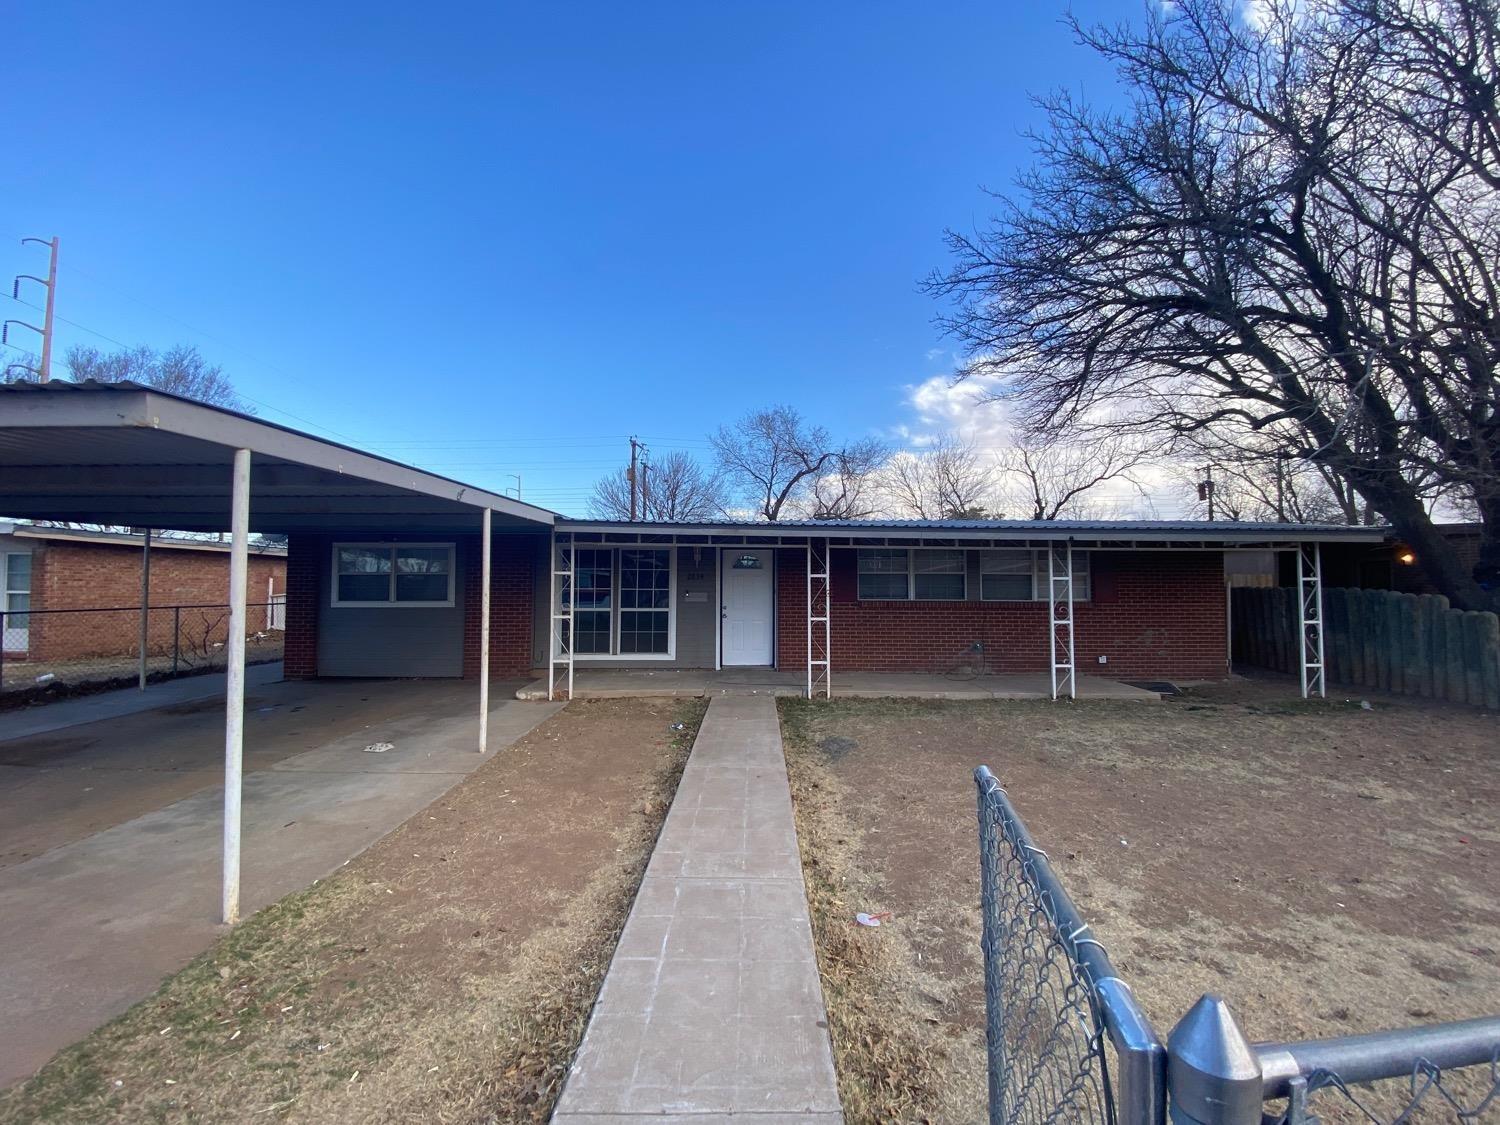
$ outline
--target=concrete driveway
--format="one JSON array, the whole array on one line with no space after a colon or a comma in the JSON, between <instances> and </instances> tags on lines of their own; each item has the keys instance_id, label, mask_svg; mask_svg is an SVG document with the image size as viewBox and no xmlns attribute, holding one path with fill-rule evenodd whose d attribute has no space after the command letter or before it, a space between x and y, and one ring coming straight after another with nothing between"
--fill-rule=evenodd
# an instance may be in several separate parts
<instances>
[{"instance_id":1,"label":"concrete driveway","mask_svg":"<svg viewBox=\"0 0 1500 1125\"><path fill-rule=\"evenodd\" d=\"M218 921L223 735L222 697L211 697L0 742L0 1086L27 1076L64 1047L140 999L224 932ZM246 699L242 896L246 914L324 876L452 787L485 760L475 751L477 687L456 681L350 681L255 684ZM505 685L495 684L490 724L491 755L528 732L561 705L508 701ZM395 744L386 754L366 753L364 747L380 741Z\"/></svg>"}]
</instances>

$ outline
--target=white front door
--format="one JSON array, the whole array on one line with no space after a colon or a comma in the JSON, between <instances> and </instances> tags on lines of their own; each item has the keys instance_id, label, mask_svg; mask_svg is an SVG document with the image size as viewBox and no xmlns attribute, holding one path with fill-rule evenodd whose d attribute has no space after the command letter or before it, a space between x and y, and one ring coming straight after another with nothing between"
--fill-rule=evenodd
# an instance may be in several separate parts
<instances>
[{"instance_id":1,"label":"white front door","mask_svg":"<svg viewBox=\"0 0 1500 1125\"><path fill-rule=\"evenodd\" d=\"M770 549L726 549L721 551L722 625L722 665L727 666L770 666L773 662L773 583L774 551Z\"/></svg>"}]
</instances>

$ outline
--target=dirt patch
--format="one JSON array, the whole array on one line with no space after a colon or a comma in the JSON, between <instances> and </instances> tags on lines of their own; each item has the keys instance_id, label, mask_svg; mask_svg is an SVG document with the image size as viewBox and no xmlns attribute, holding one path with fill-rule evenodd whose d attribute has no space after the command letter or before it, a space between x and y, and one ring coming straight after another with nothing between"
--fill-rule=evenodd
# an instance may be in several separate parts
<instances>
[{"instance_id":1,"label":"dirt patch","mask_svg":"<svg viewBox=\"0 0 1500 1125\"><path fill-rule=\"evenodd\" d=\"M701 701L614 700L573 703L350 863L335 876L256 914L128 1013L61 1054L33 1079L0 1096L0 1121L332 1121L545 1122L582 1031L705 707Z\"/></svg>"},{"instance_id":2,"label":"dirt patch","mask_svg":"<svg viewBox=\"0 0 1500 1125\"><path fill-rule=\"evenodd\" d=\"M1405 701L1302 703L1280 681L1195 689L1161 705L782 700L783 723L844 1096L851 1120L979 1120L986 1102L973 767L991 765L1163 1035L1205 990L1223 993L1253 1039L1303 1038L1490 1014L1500 990L1500 773L1495 769L1500 716ZM854 910L891 910L894 924L870 931L849 925Z\"/></svg>"}]
</instances>

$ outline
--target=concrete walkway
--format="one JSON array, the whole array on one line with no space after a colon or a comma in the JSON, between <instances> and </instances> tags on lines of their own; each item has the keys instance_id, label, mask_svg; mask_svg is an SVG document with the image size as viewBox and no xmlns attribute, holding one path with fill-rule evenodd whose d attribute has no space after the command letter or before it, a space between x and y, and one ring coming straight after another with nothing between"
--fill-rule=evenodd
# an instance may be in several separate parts
<instances>
[{"instance_id":1,"label":"concrete walkway","mask_svg":"<svg viewBox=\"0 0 1500 1125\"><path fill-rule=\"evenodd\" d=\"M102 720L112 719L182 703L224 696L226 689L225 673L208 673L149 684L145 690L125 688L0 713L0 742L29 737ZM246 667L246 691L280 681L283 677L283 663L276 662Z\"/></svg>"},{"instance_id":2,"label":"concrete walkway","mask_svg":"<svg viewBox=\"0 0 1500 1125\"><path fill-rule=\"evenodd\" d=\"M711 1125L743 1116L760 1125L795 1121L834 1124L842 1121L826 1019L815 958L775 703L766 696L720 696L711 702L553 1119L559 1125L603 1125L607 1123Z\"/></svg>"}]
</instances>

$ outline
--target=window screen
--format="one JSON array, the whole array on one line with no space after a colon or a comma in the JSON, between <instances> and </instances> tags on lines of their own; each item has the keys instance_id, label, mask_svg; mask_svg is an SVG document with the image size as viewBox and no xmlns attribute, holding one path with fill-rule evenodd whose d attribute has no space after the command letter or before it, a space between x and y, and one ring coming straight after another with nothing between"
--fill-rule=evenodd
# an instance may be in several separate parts
<instances>
[{"instance_id":1,"label":"window screen","mask_svg":"<svg viewBox=\"0 0 1500 1125\"><path fill-rule=\"evenodd\" d=\"M858 550L858 565L857 594L860 599L877 600L906 600L909 596L909 553L906 549L866 548Z\"/></svg>"},{"instance_id":2,"label":"window screen","mask_svg":"<svg viewBox=\"0 0 1500 1125\"><path fill-rule=\"evenodd\" d=\"M1034 565L1033 552L1026 550L995 550L981 552L980 568L981 598L985 600L1003 600L1028 601L1034 598L1033 583Z\"/></svg>"},{"instance_id":3,"label":"window screen","mask_svg":"<svg viewBox=\"0 0 1500 1125\"><path fill-rule=\"evenodd\" d=\"M964 600L966 593L965 566L965 552L961 550L919 550L914 553L913 567L916 600Z\"/></svg>"}]
</instances>

